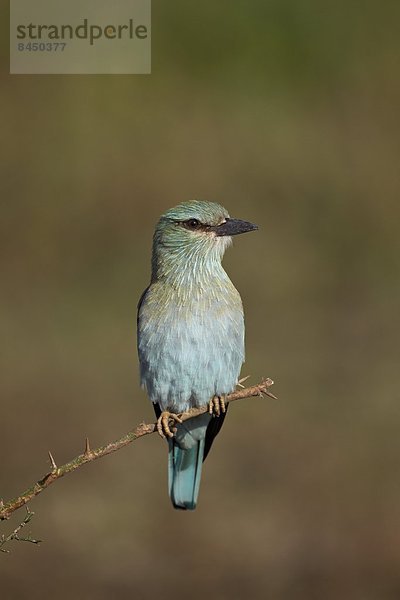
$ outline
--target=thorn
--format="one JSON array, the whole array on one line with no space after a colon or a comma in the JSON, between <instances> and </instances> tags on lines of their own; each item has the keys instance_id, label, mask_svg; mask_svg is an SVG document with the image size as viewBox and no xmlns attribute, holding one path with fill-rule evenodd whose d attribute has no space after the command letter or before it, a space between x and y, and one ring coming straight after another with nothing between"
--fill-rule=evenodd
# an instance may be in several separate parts
<instances>
[{"instance_id":1,"label":"thorn","mask_svg":"<svg viewBox=\"0 0 400 600\"><path fill-rule=\"evenodd\" d=\"M262 391L262 393L268 396L273 399L278 400L278 399L272 392L268 391L268 388L272 386L274 383L274 381L272 379L263 377L262 380L262 387L264 388Z\"/></svg>"},{"instance_id":2,"label":"thorn","mask_svg":"<svg viewBox=\"0 0 400 600\"><path fill-rule=\"evenodd\" d=\"M85 455L89 455L91 451L88 437L86 437L85 444L85 449L84 453Z\"/></svg>"},{"instance_id":3,"label":"thorn","mask_svg":"<svg viewBox=\"0 0 400 600\"><path fill-rule=\"evenodd\" d=\"M241 387L245 387L241 385L242 383L250 378L250 375L249 375L247 376L246 376L242 378L238 381L238 385L240 385Z\"/></svg>"},{"instance_id":4,"label":"thorn","mask_svg":"<svg viewBox=\"0 0 400 600\"><path fill-rule=\"evenodd\" d=\"M4 502L2 498L0 500L0 510L4 508Z\"/></svg>"},{"instance_id":5,"label":"thorn","mask_svg":"<svg viewBox=\"0 0 400 600\"><path fill-rule=\"evenodd\" d=\"M57 464L56 464L53 456L51 452L49 450L48 453L50 461L52 468L53 471L56 471L57 469Z\"/></svg>"}]
</instances>

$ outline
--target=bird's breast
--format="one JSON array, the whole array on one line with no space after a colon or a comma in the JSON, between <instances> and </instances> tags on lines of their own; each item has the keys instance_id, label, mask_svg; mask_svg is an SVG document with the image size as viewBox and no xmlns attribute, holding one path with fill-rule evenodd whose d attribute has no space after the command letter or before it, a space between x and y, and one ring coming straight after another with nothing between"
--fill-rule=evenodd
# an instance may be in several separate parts
<instances>
[{"instance_id":1,"label":"bird's breast","mask_svg":"<svg viewBox=\"0 0 400 600\"><path fill-rule=\"evenodd\" d=\"M230 282L226 286L221 285L193 290L187 294L159 283L152 284L147 291L140 306L138 317L138 346L142 384L147 390L151 401L159 403L162 409L176 410L180 412L192 406L200 406L206 404L213 395L221 395L231 392L235 387L244 358L244 328L242 304L239 294Z\"/></svg>"}]
</instances>

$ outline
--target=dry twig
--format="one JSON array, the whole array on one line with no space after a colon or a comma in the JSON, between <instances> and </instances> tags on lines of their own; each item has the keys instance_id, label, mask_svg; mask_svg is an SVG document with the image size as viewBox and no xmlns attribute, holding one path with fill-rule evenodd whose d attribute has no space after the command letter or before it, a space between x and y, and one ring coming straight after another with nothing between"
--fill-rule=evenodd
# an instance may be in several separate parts
<instances>
[{"instance_id":1,"label":"dry twig","mask_svg":"<svg viewBox=\"0 0 400 600\"><path fill-rule=\"evenodd\" d=\"M23 521L8 535L2 535L0 538L0 552L9 553L9 550L5 548L6 544L14 540L28 542L39 545L42 540L33 539L30 533L27 537L21 537L19 534L22 529L30 522L35 513L29 510L28 506L26 506L26 515Z\"/></svg>"},{"instance_id":2,"label":"dry twig","mask_svg":"<svg viewBox=\"0 0 400 600\"><path fill-rule=\"evenodd\" d=\"M106 445L93 450L90 447L88 438L86 438L85 448L84 452L69 462L63 465L58 467L51 452L49 452L49 456L52 469L44 477L40 479L31 487L26 490L18 496L6 502L0 501L0 520L8 519L16 510L24 506L36 496L39 494L55 481L85 464L107 455L120 449L126 446L139 438L157 431L156 424L148 424L142 423L135 429L131 431L117 440ZM226 402L231 402L250 397L266 395L275 399L276 398L268 389L274 384L271 379L267 378L262 380L260 384L246 388L239 389L226 396ZM195 408L180 415L182 422L186 420L204 413L208 411L208 405L201 408ZM18 539L18 531L12 533L10 539ZM31 539L27 539L23 541L38 542ZM29 510L27 515L34 515Z\"/></svg>"}]
</instances>

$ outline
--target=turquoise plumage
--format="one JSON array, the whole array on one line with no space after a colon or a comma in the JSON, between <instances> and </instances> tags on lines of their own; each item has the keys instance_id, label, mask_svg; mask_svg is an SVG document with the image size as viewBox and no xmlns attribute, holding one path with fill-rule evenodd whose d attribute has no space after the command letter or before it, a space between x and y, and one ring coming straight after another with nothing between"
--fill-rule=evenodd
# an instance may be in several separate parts
<instances>
[{"instance_id":1,"label":"turquoise plumage","mask_svg":"<svg viewBox=\"0 0 400 600\"><path fill-rule=\"evenodd\" d=\"M197 502L203 461L225 417L223 403L218 403L213 415L208 413L178 424L173 438L168 425L169 413L178 414L192 407L206 406L213 398L221 398L235 389L244 357L244 322L241 298L222 266L221 261L232 235L256 229L254 224L230 218L228 212L218 204L200 201L189 201L181 204L162 215L156 227L153 242L151 283L141 297L138 308L138 348L141 382L154 406L159 420L159 432L169 438L169 492L174 508L195 509Z\"/></svg>"}]
</instances>

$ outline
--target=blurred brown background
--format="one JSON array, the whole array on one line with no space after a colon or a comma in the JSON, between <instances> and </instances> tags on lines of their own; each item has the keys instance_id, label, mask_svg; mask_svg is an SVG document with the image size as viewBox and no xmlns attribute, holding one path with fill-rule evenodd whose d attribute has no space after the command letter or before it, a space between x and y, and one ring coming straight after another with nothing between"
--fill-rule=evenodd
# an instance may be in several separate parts
<instances>
[{"instance_id":1,"label":"blurred brown background","mask_svg":"<svg viewBox=\"0 0 400 600\"><path fill-rule=\"evenodd\" d=\"M11 555L0 555L1 596L8 600L57 596L58 600L125 598L234 598L384 600L400 598L399 290L400 12L399 2L328 2L287 0L189 3L153 1L153 75L145 76L8 76L8 6L2 1L0 124L1 138L0 296L1 372L0 497L11 498L47 471L49 448L61 464L81 452L87 434L93 446L113 440L142 420L153 419L152 409L139 386L135 339L136 303L149 278L151 236L159 214L180 201L195 198L219 201L235 216L259 223L260 232L237 239L226 257L225 266L242 295L247 317L247 359L243 374L251 374L253 384L266 374L273 378L279 401L255 399L235 404L205 466L198 510L193 513L173 512L167 494L167 450L157 436L150 436L57 482L30 505L36 514L30 530L45 541L40 547L14 542ZM7 534L22 518L22 512L0 528Z\"/></svg>"}]
</instances>

